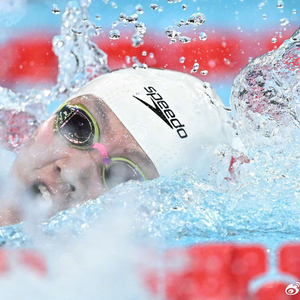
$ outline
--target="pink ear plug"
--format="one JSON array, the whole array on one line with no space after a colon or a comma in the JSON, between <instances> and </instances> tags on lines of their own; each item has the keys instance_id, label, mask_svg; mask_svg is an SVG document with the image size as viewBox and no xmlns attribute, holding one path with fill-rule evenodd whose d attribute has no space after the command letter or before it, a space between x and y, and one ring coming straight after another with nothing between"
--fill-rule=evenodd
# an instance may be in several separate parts
<instances>
[{"instance_id":1,"label":"pink ear plug","mask_svg":"<svg viewBox=\"0 0 300 300\"><path fill-rule=\"evenodd\" d=\"M102 144L98 143L94 143L94 146L93 144L92 148L97 149L100 151L104 164L107 166L110 164L110 160L108 156L107 152L105 148Z\"/></svg>"}]
</instances>

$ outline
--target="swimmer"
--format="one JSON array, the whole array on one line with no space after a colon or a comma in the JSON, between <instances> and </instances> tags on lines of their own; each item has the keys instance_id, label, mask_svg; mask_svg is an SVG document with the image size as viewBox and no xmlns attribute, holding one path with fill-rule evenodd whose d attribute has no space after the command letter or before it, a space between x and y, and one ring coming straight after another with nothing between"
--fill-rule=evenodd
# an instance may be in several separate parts
<instances>
[{"instance_id":1,"label":"swimmer","mask_svg":"<svg viewBox=\"0 0 300 300\"><path fill-rule=\"evenodd\" d=\"M204 83L193 76L174 71L154 69L122 69L98 77L82 88L75 94L41 125L29 142L21 149L12 166L12 172L25 188L38 197L52 202L52 214L101 195L119 184L132 180L142 181L170 175L182 167L192 168L201 176L206 176L210 171L211 163L216 156L215 150L220 144L235 148L236 140L228 114L220 98L208 83Z\"/></svg>"}]
</instances>

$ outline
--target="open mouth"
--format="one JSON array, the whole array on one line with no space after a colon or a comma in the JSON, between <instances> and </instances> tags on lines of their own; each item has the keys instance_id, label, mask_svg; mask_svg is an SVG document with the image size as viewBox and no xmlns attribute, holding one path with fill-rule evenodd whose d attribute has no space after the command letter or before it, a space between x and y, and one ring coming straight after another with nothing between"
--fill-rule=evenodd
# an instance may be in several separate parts
<instances>
[{"instance_id":1,"label":"open mouth","mask_svg":"<svg viewBox=\"0 0 300 300\"><path fill-rule=\"evenodd\" d=\"M41 197L45 200L48 201L52 201L52 198L51 194L46 186L43 182L37 182L33 184L30 189L31 193L36 197Z\"/></svg>"}]
</instances>

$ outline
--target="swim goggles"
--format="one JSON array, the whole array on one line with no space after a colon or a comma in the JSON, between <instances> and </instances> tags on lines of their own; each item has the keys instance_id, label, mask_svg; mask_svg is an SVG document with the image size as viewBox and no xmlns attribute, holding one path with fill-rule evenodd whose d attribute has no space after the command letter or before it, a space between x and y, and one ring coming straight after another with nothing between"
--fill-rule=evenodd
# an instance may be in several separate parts
<instances>
[{"instance_id":1,"label":"swim goggles","mask_svg":"<svg viewBox=\"0 0 300 300\"><path fill-rule=\"evenodd\" d=\"M147 178L140 168L130 160L122 157L109 158L105 147L100 143L100 131L96 121L84 105L80 104L72 105L66 104L59 108L56 113L57 117L54 127L54 131L58 133L70 146L82 150L98 149L100 152L103 160L102 175L103 181L107 189L110 189L121 183L131 180L138 180L140 181L147 180Z\"/></svg>"}]
</instances>

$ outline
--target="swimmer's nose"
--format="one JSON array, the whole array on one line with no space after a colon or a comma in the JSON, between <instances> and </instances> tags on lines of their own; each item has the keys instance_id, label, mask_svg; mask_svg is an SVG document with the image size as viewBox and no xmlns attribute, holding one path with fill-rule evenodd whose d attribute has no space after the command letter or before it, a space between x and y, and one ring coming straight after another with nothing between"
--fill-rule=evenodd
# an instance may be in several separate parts
<instances>
[{"instance_id":1,"label":"swimmer's nose","mask_svg":"<svg viewBox=\"0 0 300 300\"><path fill-rule=\"evenodd\" d=\"M105 192L105 188L102 182L101 171L103 163L102 158L100 154L97 150L93 151L86 151L78 150L74 149L72 154L70 156L56 160L54 163L54 172L56 172L63 182L69 187L69 191L79 200L88 200L92 198L96 198Z\"/></svg>"}]
</instances>

